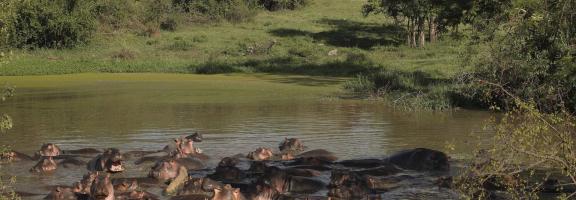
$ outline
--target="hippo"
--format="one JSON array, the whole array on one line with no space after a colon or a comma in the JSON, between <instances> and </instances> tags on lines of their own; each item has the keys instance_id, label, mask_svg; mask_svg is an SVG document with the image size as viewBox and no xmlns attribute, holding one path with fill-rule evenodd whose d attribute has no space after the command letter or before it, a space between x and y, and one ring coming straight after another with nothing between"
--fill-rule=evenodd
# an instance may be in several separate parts
<instances>
[{"instance_id":1,"label":"hippo","mask_svg":"<svg viewBox=\"0 0 576 200\"><path fill-rule=\"evenodd\" d=\"M314 149L316 150L312 150L298 154L296 157L297 158L315 158L327 161L333 162L337 160L338 159L333 153L323 149Z\"/></svg>"},{"instance_id":2,"label":"hippo","mask_svg":"<svg viewBox=\"0 0 576 200\"><path fill-rule=\"evenodd\" d=\"M291 152L298 153L304 151L306 147L304 146L300 140L301 139L293 138L285 138L285 140L281 142L279 146L279 150L283 152Z\"/></svg>"},{"instance_id":3,"label":"hippo","mask_svg":"<svg viewBox=\"0 0 576 200\"><path fill-rule=\"evenodd\" d=\"M328 193L329 197L341 199L361 199L365 197L369 193L368 188L362 178L357 174L348 170L339 169L332 171L329 187L330 189Z\"/></svg>"},{"instance_id":4,"label":"hippo","mask_svg":"<svg viewBox=\"0 0 576 200\"><path fill-rule=\"evenodd\" d=\"M224 185L219 182L216 181L206 177L202 177L200 178L191 178L187 181L186 182L183 188L179 193L178 191L178 195L198 195L213 196L213 192L215 188L222 188Z\"/></svg>"},{"instance_id":5,"label":"hippo","mask_svg":"<svg viewBox=\"0 0 576 200\"><path fill-rule=\"evenodd\" d=\"M121 193L116 196L116 200L159 200L159 196L158 198L156 195L143 191L133 191L129 192Z\"/></svg>"},{"instance_id":6,"label":"hippo","mask_svg":"<svg viewBox=\"0 0 576 200\"><path fill-rule=\"evenodd\" d=\"M254 187L256 187L254 194L252 194L250 199L255 200L275 200L280 199L282 198L282 194L281 194L274 188L267 184L258 184Z\"/></svg>"},{"instance_id":7,"label":"hippo","mask_svg":"<svg viewBox=\"0 0 576 200\"><path fill-rule=\"evenodd\" d=\"M266 160L270 160L273 156L274 154L271 148L260 147L255 150L256 151L250 152L247 156L247 158L252 160L259 161Z\"/></svg>"},{"instance_id":8,"label":"hippo","mask_svg":"<svg viewBox=\"0 0 576 200\"><path fill-rule=\"evenodd\" d=\"M179 188L183 187L188 178L188 169L184 166L180 164L173 159L167 159L169 160L164 160L156 163L156 164L149 173L149 177L165 182L169 184L164 192L168 194L176 194Z\"/></svg>"},{"instance_id":9,"label":"hippo","mask_svg":"<svg viewBox=\"0 0 576 200\"><path fill-rule=\"evenodd\" d=\"M87 165L87 169L90 171L106 171L112 173L116 173L124 171L125 169L123 165L124 158L123 157L119 150L115 148L110 148L103 151L105 152L100 155L99 155L91 160Z\"/></svg>"},{"instance_id":10,"label":"hippo","mask_svg":"<svg viewBox=\"0 0 576 200\"><path fill-rule=\"evenodd\" d=\"M350 168L373 168L381 166L384 164L384 161L380 159L355 159L351 160L345 160L337 162L336 164L342 165L342 166Z\"/></svg>"},{"instance_id":11,"label":"hippo","mask_svg":"<svg viewBox=\"0 0 576 200\"><path fill-rule=\"evenodd\" d=\"M0 154L0 161L10 161L8 162L15 161L31 161L35 159L30 156L26 155L26 154L15 151L9 151L1 153Z\"/></svg>"},{"instance_id":12,"label":"hippo","mask_svg":"<svg viewBox=\"0 0 576 200\"><path fill-rule=\"evenodd\" d=\"M77 200L78 198L78 196L76 194L77 191L73 188L69 187L64 187L58 186L54 188L50 191L50 193L43 199L50 200Z\"/></svg>"},{"instance_id":13,"label":"hippo","mask_svg":"<svg viewBox=\"0 0 576 200\"><path fill-rule=\"evenodd\" d=\"M439 151L423 148L410 149L412 150L401 151L392 155L382 160L386 163L392 164L397 166L403 169L421 171L438 171L445 172L449 171L450 167L448 157L445 153Z\"/></svg>"},{"instance_id":14,"label":"hippo","mask_svg":"<svg viewBox=\"0 0 576 200\"><path fill-rule=\"evenodd\" d=\"M130 180L126 179L121 180L123 181L112 181L113 187L116 193L120 194L121 193L129 193L135 191L137 191L139 188L138 181L135 179Z\"/></svg>"},{"instance_id":15,"label":"hippo","mask_svg":"<svg viewBox=\"0 0 576 200\"><path fill-rule=\"evenodd\" d=\"M265 174L261 178L263 182L270 183L270 186L274 188L282 194L290 192L291 193L312 194L326 188L326 185L321 181L314 179L306 177L294 176L289 175L283 170L275 166L267 167Z\"/></svg>"},{"instance_id":16,"label":"hippo","mask_svg":"<svg viewBox=\"0 0 576 200\"><path fill-rule=\"evenodd\" d=\"M246 176L244 171L237 167L238 163L239 165L240 159L239 158L231 157L225 157L220 161L215 169L214 173L209 175L209 177L218 180L228 182L234 182L239 181Z\"/></svg>"},{"instance_id":17,"label":"hippo","mask_svg":"<svg viewBox=\"0 0 576 200\"><path fill-rule=\"evenodd\" d=\"M52 157L43 157L35 166L30 169L30 172L39 173L47 173L55 171L57 169L57 165L55 161L54 161Z\"/></svg>"},{"instance_id":18,"label":"hippo","mask_svg":"<svg viewBox=\"0 0 576 200\"><path fill-rule=\"evenodd\" d=\"M105 174L107 175L96 177L92 184L90 188L90 199L93 200L114 200L115 198L114 188L110 179L110 174Z\"/></svg>"},{"instance_id":19,"label":"hippo","mask_svg":"<svg viewBox=\"0 0 576 200\"><path fill-rule=\"evenodd\" d=\"M241 194L240 189L234 188L230 185L228 184L221 188L214 188L214 195L212 198L212 200L243 200L247 199Z\"/></svg>"},{"instance_id":20,"label":"hippo","mask_svg":"<svg viewBox=\"0 0 576 200\"><path fill-rule=\"evenodd\" d=\"M42 145L40 150L36 153L36 156L37 158L49 156L49 157L53 157L58 156L62 153L61 149L55 144L50 143L46 143Z\"/></svg>"}]
</instances>

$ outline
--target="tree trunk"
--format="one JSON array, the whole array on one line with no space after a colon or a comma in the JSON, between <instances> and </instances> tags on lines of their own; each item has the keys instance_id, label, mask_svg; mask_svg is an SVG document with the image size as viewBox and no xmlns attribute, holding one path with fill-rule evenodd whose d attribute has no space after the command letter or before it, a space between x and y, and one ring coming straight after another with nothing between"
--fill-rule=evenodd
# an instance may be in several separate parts
<instances>
[{"instance_id":1,"label":"tree trunk","mask_svg":"<svg viewBox=\"0 0 576 200\"><path fill-rule=\"evenodd\" d=\"M406 35L407 37L407 45L408 47L412 47L411 36L412 32L411 27L411 21L409 18L407 21Z\"/></svg>"},{"instance_id":2,"label":"tree trunk","mask_svg":"<svg viewBox=\"0 0 576 200\"><path fill-rule=\"evenodd\" d=\"M425 47L425 33L424 29L425 25L425 19L421 17L418 20L418 47L422 48Z\"/></svg>"},{"instance_id":3,"label":"tree trunk","mask_svg":"<svg viewBox=\"0 0 576 200\"><path fill-rule=\"evenodd\" d=\"M430 16L429 21L429 37L430 43L432 43L436 42L437 38L437 31L436 18L432 16Z\"/></svg>"},{"instance_id":4,"label":"tree trunk","mask_svg":"<svg viewBox=\"0 0 576 200\"><path fill-rule=\"evenodd\" d=\"M415 48L417 46L416 37L416 24L415 26L416 20L412 20L412 24L410 30L411 39L411 43L410 47Z\"/></svg>"}]
</instances>

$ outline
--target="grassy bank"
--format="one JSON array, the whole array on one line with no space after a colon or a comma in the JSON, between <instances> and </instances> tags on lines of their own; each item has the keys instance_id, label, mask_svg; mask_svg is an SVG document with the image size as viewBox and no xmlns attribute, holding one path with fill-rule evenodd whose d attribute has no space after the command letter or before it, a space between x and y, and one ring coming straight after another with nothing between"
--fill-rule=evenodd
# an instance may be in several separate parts
<instances>
[{"instance_id":1,"label":"grassy bank","mask_svg":"<svg viewBox=\"0 0 576 200\"><path fill-rule=\"evenodd\" d=\"M402 47L403 38L399 38L399 29L391 26L389 20L383 16L375 16L363 17L360 11L363 2L341 0L317 0L305 8L293 11L261 12L252 22L233 24L224 22L217 24L199 24L179 28L176 32L162 31L158 37L141 36L124 31L108 34L99 33L89 44L77 48L60 50L44 49L29 51L15 50L10 62L0 67L0 75L31 75L99 72L152 72L183 73L260 72L340 76L348 76L381 68L395 69L405 71L419 70L431 74L436 77L448 77L458 70L456 60L459 50L458 44L448 41L441 42L421 50ZM268 52L265 47L274 39L278 42ZM329 56L328 51L337 50L336 55Z\"/></svg>"}]
</instances>

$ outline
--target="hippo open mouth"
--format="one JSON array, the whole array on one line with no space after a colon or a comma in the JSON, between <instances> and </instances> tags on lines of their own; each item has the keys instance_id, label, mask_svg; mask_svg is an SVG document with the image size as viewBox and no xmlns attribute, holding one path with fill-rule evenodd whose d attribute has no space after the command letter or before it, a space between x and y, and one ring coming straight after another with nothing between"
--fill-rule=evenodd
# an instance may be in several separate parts
<instances>
[{"instance_id":1,"label":"hippo open mouth","mask_svg":"<svg viewBox=\"0 0 576 200\"><path fill-rule=\"evenodd\" d=\"M109 167L108 170L109 172L114 173L121 172L125 170L123 166L122 160L117 160L119 161L113 161L111 162Z\"/></svg>"}]
</instances>

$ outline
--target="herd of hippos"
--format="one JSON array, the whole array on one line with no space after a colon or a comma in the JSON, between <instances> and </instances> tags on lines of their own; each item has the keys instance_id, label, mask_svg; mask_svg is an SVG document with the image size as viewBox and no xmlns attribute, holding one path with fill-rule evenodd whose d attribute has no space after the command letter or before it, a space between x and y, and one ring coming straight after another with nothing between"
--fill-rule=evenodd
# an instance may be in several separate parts
<instances>
[{"instance_id":1,"label":"herd of hippos","mask_svg":"<svg viewBox=\"0 0 576 200\"><path fill-rule=\"evenodd\" d=\"M54 186L44 199L63 200L81 199L100 200L146 200L150 199L195 200L245 200L316 199L379 199L379 195L397 186L402 179L395 175L408 171L442 174L436 178L433 184L437 189L450 187L452 179L448 176L450 168L447 155L435 150L420 148L402 151L380 159L338 160L334 154L326 150L318 149L305 151L306 148L298 138L287 138L279 144L279 151L275 151L270 148L259 148L245 155L240 154L223 158L215 168L207 168L205 162L210 158L194 145L203 141L202 135L197 133L176 139L162 150L152 151L133 151L122 153L117 148L111 148L101 151L94 149L62 150L55 144L44 144L33 157L14 151L3 153L0 158L5 161L39 161L30 171L34 173L51 173L59 167L86 166L89 172L80 180L69 186ZM125 178L114 178L114 174L125 171L125 162L131 158L138 165L149 163L152 167L146 177ZM161 197L145 191L153 187L161 188L164 193ZM80 155L95 155L91 160L81 160ZM19 192L21 196L36 195Z\"/></svg>"}]
</instances>

